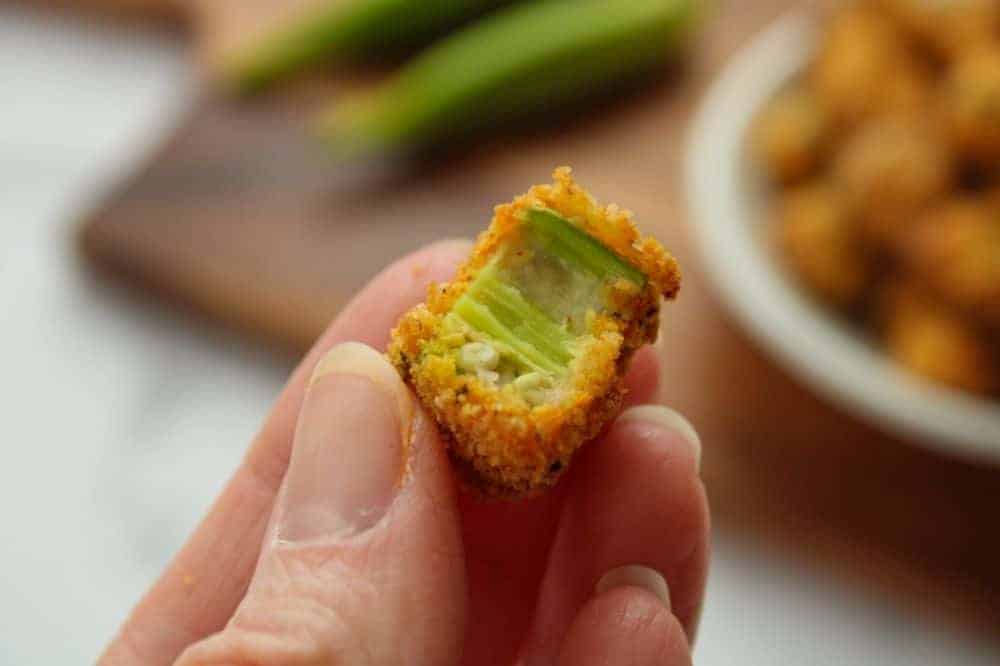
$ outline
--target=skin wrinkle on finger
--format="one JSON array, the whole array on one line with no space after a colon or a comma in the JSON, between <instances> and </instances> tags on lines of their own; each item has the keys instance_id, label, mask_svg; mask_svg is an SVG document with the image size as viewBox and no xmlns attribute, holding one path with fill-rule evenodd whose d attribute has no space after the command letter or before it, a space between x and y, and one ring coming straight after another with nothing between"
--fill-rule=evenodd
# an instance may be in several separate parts
<instances>
[{"instance_id":1,"label":"skin wrinkle on finger","mask_svg":"<svg viewBox=\"0 0 1000 666\"><path fill-rule=\"evenodd\" d=\"M226 630L232 642L241 645L246 653L260 657L268 654L297 655L298 659L306 663L333 663L333 655L339 652L350 654L362 651L361 647L353 642L355 633L350 630L351 622L338 614L335 609L315 600L297 597L294 606L282 605L281 600L270 600L264 608L246 614L256 619L266 619L265 623L250 621L234 624ZM231 646L224 646L218 652L221 658L232 654Z\"/></svg>"},{"instance_id":2,"label":"skin wrinkle on finger","mask_svg":"<svg viewBox=\"0 0 1000 666\"><path fill-rule=\"evenodd\" d=\"M364 650L349 627L358 626L358 618L341 615L345 609L371 607L378 596L368 578L357 574L365 566L349 567L342 562L343 551L348 549L363 553L365 545L338 543L328 545L280 544L266 552L246 598L226 627L225 632L198 649L189 657L192 663L228 663L234 654L248 654L250 663L316 664L339 662L331 661L334 651L356 656ZM330 598L339 598L343 603L331 604Z\"/></svg>"},{"instance_id":3,"label":"skin wrinkle on finger","mask_svg":"<svg viewBox=\"0 0 1000 666\"><path fill-rule=\"evenodd\" d=\"M309 634L307 644L315 645L320 655L328 649L322 646L345 646L347 652L364 652L363 646L355 642L356 635L349 628L358 625L358 618L341 615L347 609L362 609L374 605L379 596L375 584L366 577L359 576L355 569L346 565L329 548L277 548L268 558L266 578L272 585L266 590L256 590L252 605L241 609L233 618L230 627L252 641L255 635L272 636L278 639L299 640L302 632ZM341 603L334 605L329 604L330 597L340 599ZM289 626L296 628L291 635L284 634ZM276 611L284 612L281 618Z\"/></svg>"},{"instance_id":4,"label":"skin wrinkle on finger","mask_svg":"<svg viewBox=\"0 0 1000 666\"><path fill-rule=\"evenodd\" d=\"M659 612L650 612L651 606L647 601L639 605L632 597L629 602L622 606L619 623L627 629L627 633L633 634L637 637L647 633L657 633L657 626L667 621L667 614Z\"/></svg>"}]
</instances>

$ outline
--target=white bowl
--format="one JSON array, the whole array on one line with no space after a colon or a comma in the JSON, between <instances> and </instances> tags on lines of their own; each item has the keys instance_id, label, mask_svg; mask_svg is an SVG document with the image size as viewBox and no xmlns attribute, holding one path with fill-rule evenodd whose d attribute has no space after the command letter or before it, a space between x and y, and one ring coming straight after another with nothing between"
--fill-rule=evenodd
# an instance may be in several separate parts
<instances>
[{"instance_id":1,"label":"white bowl","mask_svg":"<svg viewBox=\"0 0 1000 666\"><path fill-rule=\"evenodd\" d=\"M804 68L817 38L817 27L807 14L798 13L782 18L757 37L733 59L708 93L690 131L686 160L687 190L691 220L709 278L721 299L742 326L776 360L821 395L878 426L917 444L969 460L1000 465L1000 403L927 383L900 368L854 328L808 298L780 267L766 241L767 216L762 185L746 154L746 131L760 107Z\"/></svg>"}]
</instances>

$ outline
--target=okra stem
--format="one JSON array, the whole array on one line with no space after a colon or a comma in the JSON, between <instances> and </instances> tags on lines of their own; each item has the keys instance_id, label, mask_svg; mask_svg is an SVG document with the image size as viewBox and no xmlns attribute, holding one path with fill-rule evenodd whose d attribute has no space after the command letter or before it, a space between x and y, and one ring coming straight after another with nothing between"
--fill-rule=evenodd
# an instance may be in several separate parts
<instances>
[{"instance_id":1,"label":"okra stem","mask_svg":"<svg viewBox=\"0 0 1000 666\"><path fill-rule=\"evenodd\" d=\"M452 35L433 46L372 95L342 103L321 117L319 132L334 151L344 154L390 151L425 146L448 135L475 130L509 118L551 108L600 91L660 67L685 42L696 26L704 0L541 0L509 8Z\"/></svg>"}]
</instances>

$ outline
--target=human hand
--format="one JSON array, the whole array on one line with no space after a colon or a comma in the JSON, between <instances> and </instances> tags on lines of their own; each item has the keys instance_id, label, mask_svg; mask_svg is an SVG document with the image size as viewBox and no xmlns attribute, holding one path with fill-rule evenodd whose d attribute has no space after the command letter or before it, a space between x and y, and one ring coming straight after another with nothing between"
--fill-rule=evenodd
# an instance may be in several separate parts
<instances>
[{"instance_id":1,"label":"human hand","mask_svg":"<svg viewBox=\"0 0 1000 666\"><path fill-rule=\"evenodd\" d=\"M381 665L598 664L687 664L701 605L708 560L708 509L698 471L700 446L692 427L664 407L634 407L652 398L659 377L655 353L648 349L636 355L628 377L630 406L596 443L582 449L559 486L541 497L516 503L486 502L455 487L446 452L434 428L390 365L371 348L383 349L397 317L424 298L427 282L447 280L470 247L464 242L442 242L409 256L377 276L337 318L292 376L244 460L192 536L129 617L100 660L102 666L176 664L181 666L347 664Z\"/></svg>"}]
</instances>

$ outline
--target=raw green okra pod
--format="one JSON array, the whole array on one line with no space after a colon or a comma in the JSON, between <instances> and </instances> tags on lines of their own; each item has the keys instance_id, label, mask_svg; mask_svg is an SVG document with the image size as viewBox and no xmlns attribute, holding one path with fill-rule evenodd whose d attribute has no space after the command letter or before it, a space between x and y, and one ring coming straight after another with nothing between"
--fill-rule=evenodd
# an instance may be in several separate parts
<instances>
[{"instance_id":1,"label":"raw green okra pod","mask_svg":"<svg viewBox=\"0 0 1000 666\"><path fill-rule=\"evenodd\" d=\"M261 89L289 74L317 62L356 58L415 47L461 23L510 0L326 0L286 25L276 28L274 32L231 55L225 62L221 76L225 84L238 91L251 92Z\"/></svg>"},{"instance_id":2,"label":"raw green okra pod","mask_svg":"<svg viewBox=\"0 0 1000 666\"><path fill-rule=\"evenodd\" d=\"M453 135L485 128L498 122L570 103L660 68L689 40L699 23L705 0L545 0L511 7L491 15L433 45L381 87L358 98L341 101L319 120L319 133L335 153L347 155L421 148Z\"/></svg>"}]
</instances>

